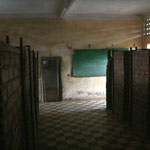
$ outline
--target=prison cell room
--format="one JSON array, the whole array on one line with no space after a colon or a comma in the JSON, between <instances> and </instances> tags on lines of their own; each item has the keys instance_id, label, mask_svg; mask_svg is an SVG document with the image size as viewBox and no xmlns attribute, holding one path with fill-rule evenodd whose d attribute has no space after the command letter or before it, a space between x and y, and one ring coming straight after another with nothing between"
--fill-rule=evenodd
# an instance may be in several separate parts
<instances>
[{"instance_id":1,"label":"prison cell room","mask_svg":"<svg viewBox=\"0 0 150 150\"><path fill-rule=\"evenodd\" d=\"M150 10L150 5L149 0L112 0L103 0L99 1L95 0L33 0L14 0L13 2L9 0L1 0L0 3L0 150L150 150Z\"/></svg>"}]
</instances>

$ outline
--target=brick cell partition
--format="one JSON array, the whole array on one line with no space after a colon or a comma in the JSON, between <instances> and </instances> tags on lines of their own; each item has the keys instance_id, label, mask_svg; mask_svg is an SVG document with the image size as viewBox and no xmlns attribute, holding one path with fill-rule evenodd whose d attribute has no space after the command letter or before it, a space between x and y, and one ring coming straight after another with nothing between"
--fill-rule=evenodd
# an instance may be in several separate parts
<instances>
[{"instance_id":1,"label":"brick cell partition","mask_svg":"<svg viewBox=\"0 0 150 150\"><path fill-rule=\"evenodd\" d=\"M132 59L132 54L131 56L132 52L130 51L124 51L124 108L123 112L124 120L129 121L129 124L131 120L130 116L131 118L131 108L132 94L131 96L132 92L131 90L132 86L132 77L131 79L132 73L131 75L132 71L132 63L131 65L132 61L131 63Z\"/></svg>"},{"instance_id":2,"label":"brick cell partition","mask_svg":"<svg viewBox=\"0 0 150 150\"><path fill-rule=\"evenodd\" d=\"M38 115L37 120L39 117L39 51L37 52L36 61L36 72L37 78L36 76L37 80L37 87L36 85L37 91L37 117Z\"/></svg>"},{"instance_id":3,"label":"brick cell partition","mask_svg":"<svg viewBox=\"0 0 150 150\"><path fill-rule=\"evenodd\" d=\"M35 64L36 78L36 92L37 106L37 123L38 123L39 109L39 93L38 95L39 91L39 78L38 74L39 70L38 71L39 67L38 62L39 64L38 59L39 55L38 57L38 53L37 51L37 56L35 58Z\"/></svg>"},{"instance_id":4,"label":"brick cell partition","mask_svg":"<svg viewBox=\"0 0 150 150\"><path fill-rule=\"evenodd\" d=\"M30 147L28 148L33 149L34 149L35 143L34 137L35 139L34 130L33 132L34 128L34 123L33 119L34 119L33 111L32 107L33 107L32 99L32 95L30 94L32 94L30 82L30 58L29 54L30 56L28 49L29 49L28 47L24 47L24 71L25 77L24 81L25 89L25 95L26 105L25 105L27 122L28 138L28 142Z\"/></svg>"},{"instance_id":5,"label":"brick cell partition","mask_svg":"<svg viewBox=\"0 0 150 150\"><path fill-rule=\"evenodd\" d=\"M1 133L0 131L1 141L1 147L3 143L3 148L1 149L10 150L24 150L25 148L25 143L24 139L25 135L24 131L23 112L23 107L21 95L20 73L20 50L9 46L2 43L0 43L0 113L1 111L0 119Z\"/></svg>"},{"instance_id":6,"label":"brick cell partition","mask_svg":"<svg viewBox=\"0 0 150 150\"><path fill-rule=\"evenodd\" d=\"M35 53L30 51L30 46L19 48L15 48L7 45L3 43L0 43L0 130L0 149L11 150L33 150L37 149L36 144L38 116L37 110L38 106L38 87L37 76L38 78L37 64L38 61L35 57Z\"/></svg>"},{"instance_id":7,"label":"brick cell partition","mask_svg":"<svg viewBox=\"0 0 150 150\"><path fill-rule=\"evenodd\" d=\"M144 135L148 134L147 133L148 120L148 116L149 98L148 100L149 92L149 55L149 51L134 51L133 54L132 58L133 60L133 77L132 98L132 126L136 131L140 131L137 133L141 133Z\"/></svg>"},{"instance_id":8,"label":"brick cell partition","mask_svg":"<svg viewBox=\"0 0 150 150\"><path fill-rule=\"evenodd\" d=\"M38 113L39 110L39 106L38 108L39 104L38 98L39 100L38 93L38 68L36 67L38 67L37 63L38 63L37 57L35 56L35 52L34 54L34 58L33 62L34 66L33 64L34 72L33 70L34 75L33 73L34 77L34 85L35 83L34 88L35 102L35 106L36 106L35 110L36 114L36 125L39 125L38 124L38 117L39 111ZM39 126L35 126L37 127Z\"/></svg>"},{"instance_id":9,"label":"brick cell partition","mask_svg":"<svg viewBox=\"0 0 150 150\"><path fill-rule=\"evenodd\" d=\"M3 103L2 99L3 95L2 97L3 93L2 92L2 73L3 59L3 54L1 51L0 56L0 149L4 149L4 136L3 138L4 134L4 130L3 117Z\"/></svg>"},{"instance_id":10,"label":"brick cell partition","mask_svg":"<svg viewBox=\"0 0 150 150\"><path fill-rule=\"evenodd\" d=\"M120 119L124 118L123 117L123 110L124 94L124 62L123 51L116 51L118 52L114 52L114 114Z\"/></svg>"},{"instance_id":11,"label":"brick cell partition","mask_svg":"<svg viewBox=\"0 0 150 150\"><path fill-rule=\"evenodd\" d=\"M34 74L35 76L34 77L35 81L34 79L35 85L34 89L35 87L35 105L36 109L35 110L36 116L35 120L36 118L36 126L35 130L36 128L35 132L35 136L37 137L38 131L38 123L39 109L39 96L38 92L39 94L38 88L39 90L38 79L39 79L38 76L38 60L37 56L33 57L35 58L34 65L35 65L34 68Z\"/></svg>"},{"instance_id":12,"label":"brick cell partition","mask_svg":"<svg viewBox=\"0 0 150 150\"><path fill-rule=\"evenodd\" d=\"M129 51L117 51L115 52L114 53L114 114L119 118L117 119L123 120L130 121L131 111L130 112L131 106L131 71L131 52Z\"/></svg>"},{"instance_id":13,"label":"brick cell partition","mask_svg":"<svg viewBox=\"0 0 150 150\"><path fill-rule=\"evenodd\" d=\"M36 84L36 80L35 67L36 63L35 65L35 55L34 51L31 51L31 69L32 75L31 73L32 78L31 83L32 81L32 94L33 108L32 107L33 111L33 115L35 116L34 119L34 132L35 138L37 135L37 106L36 106L37 104L36 93L37 95L36 91L36 87L37 89Z\"/></svg>"},{"instance_id":14,"label":"brick cell partition","mask_svg":"<svg viewBox=\"0 0 150 150\"><path fill-rule=\"evenodd\" d=\"M23 51L24 57L23 56L24 60L24 83L25 89L24 87L25 99L26 103L25 101L26 119L27 123L28 139L29 147L31 150L33 149L37 149L36 146L37 128L38 125L36 124L38 123L37 120L38 117L37 112L37 104L38 98L37 100L38 94L37 92L38 86L36 82L37 80L37 72L36 67L37 65L35 59L35 53L32 51L30 51L30 47L24 47Z\"/></svg>"}]
</instances>

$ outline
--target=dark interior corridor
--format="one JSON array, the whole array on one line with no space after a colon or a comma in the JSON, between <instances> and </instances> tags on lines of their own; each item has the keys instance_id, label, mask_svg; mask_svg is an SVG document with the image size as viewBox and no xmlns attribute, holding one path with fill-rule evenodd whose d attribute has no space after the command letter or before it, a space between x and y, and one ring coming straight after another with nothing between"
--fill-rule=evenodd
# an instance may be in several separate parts
<instances>
[{"instance_id":1,"label":"dark interior corridor","mask_svg":"<svg viewBox=\"0 0 150 150\"><path fill-rule=\"evenodd\" d=\"M150 150L150 0L0 0L0 150Z\"/></svg>"}]
</instances>

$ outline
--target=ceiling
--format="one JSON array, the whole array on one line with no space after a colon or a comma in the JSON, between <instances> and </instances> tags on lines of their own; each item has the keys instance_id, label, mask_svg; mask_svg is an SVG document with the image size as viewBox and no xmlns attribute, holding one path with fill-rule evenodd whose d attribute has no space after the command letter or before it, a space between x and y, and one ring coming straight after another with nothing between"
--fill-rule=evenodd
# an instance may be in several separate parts
<instances>
[{"instance_id":1,"label":"ceiling","mask_svg":"<svg viewBox=\"0 0 150 150\"><path fill-rule=\"evenodd\" d=\"M144 15L150 15L150 0L0 0L0 17L39 17L60 18L94 18L115 17L134 17L134 16L143 14Z\"/></svg>"}]
</instances>

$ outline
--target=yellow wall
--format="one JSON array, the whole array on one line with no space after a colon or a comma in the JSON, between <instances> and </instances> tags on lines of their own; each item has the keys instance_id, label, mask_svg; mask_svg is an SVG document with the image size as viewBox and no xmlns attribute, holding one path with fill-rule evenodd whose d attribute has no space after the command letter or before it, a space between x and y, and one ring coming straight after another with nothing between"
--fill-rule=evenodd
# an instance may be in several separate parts
<instances>
[{"instance_id":1,"label":"yellow wall","mask_svg":"<svg viewBox=\"0 0 150 150\"><path fill-rule=\"evenodd\" d=\"M91 44L91 49L98 48L104 48L112 46L118 48L128 48L136 44L136 46L140 47L141 41L141 23L140 19L45 19L0 19L0 38L5 40L5 35L9 35L12 45L19 45L19 37L24 37L24 44L32 45L32 48L40 51L40 56L49 56L49 55L62 57L62 73L63 95L63 99L84 99L99 98L106 95L106 91L105 87L106 81L106 77L101 77L79 78L70 77L66 76L71 73L71 63L72 59L73 49L77 49L88 48L88 44ZM73 48L68 50L67 45L71 46Z\"/></svg>"},{"instance_id":2,"label":"yellow wall","mask_svg":"<svg viewBox=\"0 0 150 150\"><path fill-rule=\"evenodd\" d=\"M92 48L97 48L110 47L113 43L117 47L130 47L134 43L139 44L139 38L141 34L141 27L140 20L136 19L79 19L43 19L0 19L0 25L1 39L7 34L9 34L13 40L13 44L17 44L20 36L24 37L25 44L32 44L33 47L38 49L44 52L48 51L57 45L60 45L68 43L72 45L73 48L87 48L87 46L90 42L92 44Z\"/></svg>"},{"instance_id":3,"label":"yellow wall","mask_svg":"<svg viewBox=\"0 0 150 150\"><path fill-rule=\"evenodd\" d=\"M144 45L143 43L145 49L146 47L147 49L147 44L150 44L150 36L145 36L143 41Z\"/></svg>"}]
</instances>

